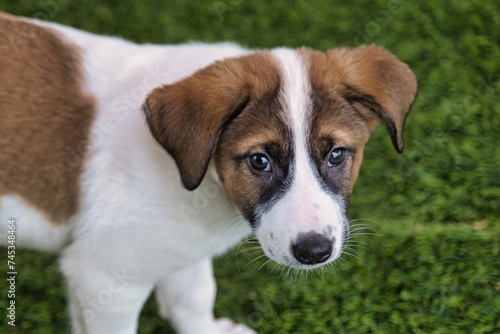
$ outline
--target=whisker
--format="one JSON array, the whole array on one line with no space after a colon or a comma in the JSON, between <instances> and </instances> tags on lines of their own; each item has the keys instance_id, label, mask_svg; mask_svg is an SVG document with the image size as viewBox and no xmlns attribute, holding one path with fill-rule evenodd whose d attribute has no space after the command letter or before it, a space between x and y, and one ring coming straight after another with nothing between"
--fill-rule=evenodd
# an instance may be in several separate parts
<instances>
[{"instance_id":1,"label":"whisker","mask_svg":"<svg viewBox=\"0 0 500 334\"><path fill-rule=\"evenodd\" d=\"M359 261L362 259L359 256L354 253L348 252L344 252L343 256L344 255L345 255L349 257L354 259L355 260ZM338 259L340 263L346 264L348 263L347 260L341 257L341 258Z\"/></svg>"},{"instance_id":2,"label":"whisker","mask_svg":"<svg viewBox=\"0 0 500 334\"><path fill-rule=\"evenodd\" d=\"M337 263L336 261L340 260L340 258L333 262L327 265L326 269L333 275L333 274L341 272L337 265Z\"/></svg>"},{"instance_id":3,"label":"whisker","mask_svg":"<svg viewBox=\"0 0 500 334\"><path fill-rule=\"evenodd\" d=\"M259 272L263 267L272 262L272 261L273 260L269 259L263 263L258 269Z\"/></svg>"},{"instance_id":4,"label":"whisker","mask_svg":"<svg viewBox=\"0 0 500 334\"><path fill-rule=\"evenodd\" d=\"M238 249L232 254L228 256L228 260L230 261L238 257L239 255L244 254L248 254L251 256L256 254L262 250L260 246L255 246L251 247L248 247L244 249Z\"/></svg>"},{"instance_id":5,"label":"whisker","mask_svg":"<svg viewBox=\"0 0 500 334\"><path fill-rule=\"evenodd\" d=\"M262 255L255 258L245 265L243 268L244 269L256 261L257 261L262 258L266 256L267 255L263 254Z\"/></svg>"},{"instance_id":6,"label":"whisker","mask_svg":"<svg viewBox=\"0 0 500 334\"><path fill-rule=\"evenodd\" d=\"M365 230L372 231L374 233L378 233L376 229L375 229L370 226L366 226L358 224L354 225L350 225L350 231L355 230Z\"/></svg>"},{"instance_id":7,"label":"whisker","mask_svg":"<svg viewBox=\"0 0 500 334\"><path fill-rule=\"evenodd\" d=\"M383 225L377 221L373 220L374 219L362 218L359 218L351 220L350 219L349 223L352 223L360 221L364 221L368 222L372 224L378 225L379 227L383 228Z\"/></svg>"},{"instance_id":8,"label":"whisker","mask_svg":"<svg viewBox=\"0 0 500 334\"><path fill-rule=\"evenodd\" d=\"M358 240L351 239L346 241L346 247L347 245L358 246L366 246L364 247L368 246L368 243Z\"/></svg>"}]
</instances>

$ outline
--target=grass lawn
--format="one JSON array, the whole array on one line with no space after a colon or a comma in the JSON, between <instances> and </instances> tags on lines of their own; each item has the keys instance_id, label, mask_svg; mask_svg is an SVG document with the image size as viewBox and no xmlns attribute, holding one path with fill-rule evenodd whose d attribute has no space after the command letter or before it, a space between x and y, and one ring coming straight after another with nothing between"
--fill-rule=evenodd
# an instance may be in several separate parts
<instances>
[{"instance_id":1,"label":"grass lawn","mask_svg":"<svg viewBox=\"0 0 500 334\"><path fill-rule=\"evenodd\" d=\"M314 273L308 276L303 273L288 273L271 264L263 266L265 259L254 261L261 253L255 254L251 246L244 246L217 260L215 265L219 292L216 307L217 316L227 316L249 325L263 333L302 333L306 334L339 333L497 333L500 326L500 281L498 273L500 266L500 228L485 223L469 224L422 225L394 221L376 229L377 235L355 237L351 246L356 250L352 256L346 255L336 267ZM8 333L70 333L63 281L58 269L56 257L27 251L17 253L19 271L17 286L17 328L8 328ZM140 320L140 333L173 333L168 324L157 316L155 301L151 298L142 312ZM2 266L2 271L6 273L6 266ZM0 307L5 310L5 303Z\"/></svg>"},{"instance_id":2,"label":"grass lawn","mask_svg":"<svg viewBox=\"0 0 500 334\"><path fill-rule=\"evenodd\" d=\"M500 45L500 6L495 0L424 2L399 0L313 1L245 1L241 0L189 1L144 0L138 1L2 0L0 11L59 22L97 33L116 35L139 42L174 43L190 40L220 41L231 40L253 48L263 48L281 45L293 47L306 45L323 50L333 47L375 43L384 46L410 65L419 79L420 93L406 124L404 154L398 155L393 149L385 129L380 126L366 148L365 159L353 196L350 215L372 229L361 230L354 238L349 251L335 267L309 274L290 272L266 263L264 258L253 261L262 254L247 244L217 260L215 266L219 292L216 307L216 316L227 316L250 325L261 333L319 333L500 333ZM0 333L70 333L64 283L55 256L22 250L16 254L18 273L16 286L17 324L15 328L6 325L6 316L1 315ZM155 301L150 299L141 314L140 333L173 333L167 323L157 318ZM7 284L0 284L0 309L6 310ZM8 271L2 254L1 271Z\"/></svg>"}]
</instances>

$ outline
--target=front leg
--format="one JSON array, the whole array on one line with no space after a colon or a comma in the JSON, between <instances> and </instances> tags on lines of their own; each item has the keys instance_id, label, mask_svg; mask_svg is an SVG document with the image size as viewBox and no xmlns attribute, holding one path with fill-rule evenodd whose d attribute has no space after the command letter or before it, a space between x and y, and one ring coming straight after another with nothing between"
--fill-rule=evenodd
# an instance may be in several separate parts
<instances>
[{"instance_id":1,"label":"front leg","mask_svg":"<svg viewBox=\"0 0 500 334\"><path fill-rule=\"evenodd\" d=\"M66 252L61 260L62 268L67 281L70 300L70 308L74 334L133 334L137 333L138 318L142 307L154 287L150 283L136 280L135 273L128 272L124 269L114 268L110 266L104 268L93 263L87 263L74 257Z\"/></svg>"},{"instance_id":2,"label":"front leg","mask_svg":"<svg viewBox=\"0 0 500 334\"><path fill-rule=\"evenodd\" d=\"M156 296L159 306L160 315L164 318L170 320L175 329L181 334L255 334L254 331L241 324L236 324L226 318L214 320L213 310L216 291L216 287L212 267L211 259L207 259L177 271L164 278L156 286Z\"/></svg>"}]
</instances>

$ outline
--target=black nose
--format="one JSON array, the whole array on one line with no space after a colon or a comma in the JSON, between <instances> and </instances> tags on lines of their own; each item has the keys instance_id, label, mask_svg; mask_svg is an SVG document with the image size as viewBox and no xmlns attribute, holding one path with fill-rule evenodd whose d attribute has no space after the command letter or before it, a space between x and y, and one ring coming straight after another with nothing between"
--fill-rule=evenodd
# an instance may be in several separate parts
<instances>
[{"instance_id":1,"label":"black nose","mask_svg":"<svg viewBox=\"0 0 500 334\"><path fill-rule=\"evenodd\" d=\"M325 262L329 259L333 251L333 241L321 234L314 232L307 233L300 233L294 244L292 241L291 250L295 258L301 263L307 265L311 265Z\"/></svg>"}]
</instances>

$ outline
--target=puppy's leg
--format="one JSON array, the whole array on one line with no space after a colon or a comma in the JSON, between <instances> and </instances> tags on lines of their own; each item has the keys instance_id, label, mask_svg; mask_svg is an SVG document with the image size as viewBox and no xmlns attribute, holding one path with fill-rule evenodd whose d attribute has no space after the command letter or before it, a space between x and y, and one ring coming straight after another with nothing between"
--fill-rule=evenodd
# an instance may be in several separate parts
<instances>
[{"instance_id":1,"label":"puppy's leg","mask_svg":"<svg viewBox=\"0 0 500 334\"><path fill-rule=\"evenodd\" d=\"M187 267L169 275L159 282L156 287L156 297L158 301L160 315L170 321L180 334L255 334L254 331L241 324L235 324L230 320L225 318L221 319L214 319L213 311L216 289L215 281L213 275L211 259L207 259L197 264Z\"/></svg>"},{"instance_id":2,"label":"puppy's leg","mask_svg":"<svg viewBox=\"0 0 500 334\"><path fill-rule=\"evenodd\" d=\"M73 324L73 334L135 334L137 330L138 319L141 308L153 288L153 284L138 283L134 274L110 266L104 270L90 264L85 264L81 261L72 261L72 257L64 256L61 262L63 271L67 279L70 301L70 308Z\"/></svg>"}]
</instances>

